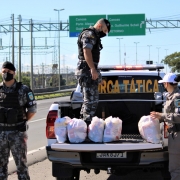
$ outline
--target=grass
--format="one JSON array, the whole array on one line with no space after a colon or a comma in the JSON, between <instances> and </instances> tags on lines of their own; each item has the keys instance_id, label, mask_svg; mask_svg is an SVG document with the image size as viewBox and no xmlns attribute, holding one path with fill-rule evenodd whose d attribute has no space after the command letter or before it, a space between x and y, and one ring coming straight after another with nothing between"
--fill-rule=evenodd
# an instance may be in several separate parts
<instances>
[{"instance_id":1,"label":"grass","mask_svg":"<svg viewBox=\"0 0 180 180\"><path fill-rule=\"evenodd\" d=\"M35 96L35 99L38 100L48 99L60 97L69 96L71 95L71 92L65 92L67 93L63 93L49 94L45 95Z\"/></svg>"}]
</instances>

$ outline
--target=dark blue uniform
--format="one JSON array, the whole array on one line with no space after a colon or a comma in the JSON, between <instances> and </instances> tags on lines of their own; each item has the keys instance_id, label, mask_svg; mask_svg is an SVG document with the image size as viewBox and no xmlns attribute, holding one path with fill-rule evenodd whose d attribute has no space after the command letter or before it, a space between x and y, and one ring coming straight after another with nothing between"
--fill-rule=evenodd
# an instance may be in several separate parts
<instances>
[{"instance_id":1,"label":"dark blue uniform","mask_svg":"<svg viewBox=\"0 0 180 180\"><path fill-rule=\"evenodd\" d=\"M98 87L98 83L102 80L100 72L98 70L98 66L100 55L100 51L102 48L101 41L97 30L92 27L88 28L90 29L85 29L80 35L78 39L79 55L79 59L78 66L76 71L77 79L78 77L78 82L82 89L83 97L83 103L80 114L82 115L82 119L86 121L90 122L96 111L99 99ZM99 74L99 78L96 80L92 80L90 69L84 58L83 49L87 48L91 49L94 65L96 69Z\"/></svg>"},{"instance_id":2,"label":"dark blue uniform","mask_svg":"<svg viewBox=\"0 0 180 180\"><path fill-rule=\"evenodd\" d=\"M27 111L32 113L36 113L37 106L36 105L36 100L35 100L33 92L27 86L23 85L22 85L17 90L17 82L16 82L10 87L6 87L4 83L0 83L1 91L0 96L1 106L1 110L4 109L8 110L10 109L14 109L13 104L15 103L9 104L10 108L5 107L5 109L3 106L3 97L10 95L17 92L17 96L12 100L13 102L17 103L18 107L22 109L22 113L17 117L20 117L21 121L16 123L12 122L8 122L8 114L6 115L5 122L1 121L0 126L0 180L7 180L8 174L8 164L10 153L11 150L17 169L18 179L21 180L28 180L30 179L28 171L27 162L27 139L28 137L26 131L26 120L27 122L26 115ZM3 114L4 113L0 113L2 116ZM6 105L7 107L7 102Z\"/></svg>"}]
</instances>

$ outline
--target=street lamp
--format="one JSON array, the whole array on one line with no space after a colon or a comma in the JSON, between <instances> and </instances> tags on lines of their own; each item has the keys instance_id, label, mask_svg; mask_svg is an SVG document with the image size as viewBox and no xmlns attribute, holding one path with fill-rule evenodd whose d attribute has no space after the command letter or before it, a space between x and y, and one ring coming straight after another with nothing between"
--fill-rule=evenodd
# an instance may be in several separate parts
<instances>
[{"instance_id":1,"label":"street lamp","mask_svg":"<svg viewBox=\"0 0 180 180\"><path fill-rule=\"evenodd\" d=\"M159 63L159 51L160 47L157 47L158 51L158 65Z\"/></svg>"},{"instance_id":2,"label":"street lamp","mask_svg":"<svg viewBox=\"0 0 180 180\"><path fill-rule=\"evenodd\" d=\"M121 64L121 52L120 47L121 49L120 43L120 39L124 39L122 38L117 38L115 39L119 39L119 56L120 66Z\"/></svg>"},{"instance_id":3,"label":"street lamp","mask_svg":"<svg viewBox=\"0 0 180 180\"><path fill-rule=\"evenodd\" d=\"M166 50L166 56L167 58L167 53L168 49L164 49ZM167 72L167 63L166 65L166 74Z\"/></svg>"},{"instance_id":4,"label":"street lamp","mask_svg":"<svg viewBox=\"0 0 180 180\"><path fill-rule=\"evenodd\" d=\"M149 48L149 65L150 63L150 47L153 45L147 45Z\"/></svg>"},{"instance_id":5,"label":"street lamp","mask_svg":"<svg viewBox=\"0 0 180 180\"><path fill-rule=\"evenodd\" d=\"M59 81L59 91L60 89L60 11L63 11L65 9L55 9L53 10L58 12L58 19L59 27L58 40L58 51L59 57L58 55L59 59L58 57L59 61L59 79L58 77Z\"/></svg>"},{"instance_id":6,"label":"street lamp","mask_svg":"<svg viewBox=\"0 0 180 180\"><path fill-rule=\"evenodd\" d=\"M137 64L137 44L140 42L134 42L136 45L136 66Z\"/></svg>"}]
</instances>

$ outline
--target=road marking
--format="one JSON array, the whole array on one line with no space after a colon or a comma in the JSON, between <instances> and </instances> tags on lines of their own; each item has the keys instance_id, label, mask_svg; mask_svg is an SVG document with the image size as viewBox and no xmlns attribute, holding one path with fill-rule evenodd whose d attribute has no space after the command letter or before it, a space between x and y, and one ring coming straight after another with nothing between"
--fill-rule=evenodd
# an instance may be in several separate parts
<instances>
[{"instance_id":1,"label":"road marking","mask_svg":"<svg viewBox=\"0 0 180 180\"><path fill-rule=\"evenodd\" d=\"M42 119L32 120L34 121L29 121L28 124L31 123L33 123L39 121L45 120L47 118L40 118Z\"/></svg>"},{"instance_id":2,"label":"road marking","mask_svg":"<svg viewBox=\"0 0 180 180\"><path fill-rule=\"evenodd\" d=\"M34 153L45 149L45 146L41 147L37 149L33 150L27 152L27 155L32 154ZM10 157L9 160L10 161L14 160L13 157Z\"/></svg>"}]
</instances>

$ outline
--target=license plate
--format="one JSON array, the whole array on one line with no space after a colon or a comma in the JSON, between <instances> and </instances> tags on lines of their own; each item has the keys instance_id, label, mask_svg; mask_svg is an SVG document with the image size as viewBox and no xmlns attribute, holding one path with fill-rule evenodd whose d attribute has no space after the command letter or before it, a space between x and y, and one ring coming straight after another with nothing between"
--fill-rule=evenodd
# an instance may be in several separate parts
<instances>
[{"instance_id":1,"label":"license plate","mask_svg":"<svg viewBox=\"0 0 180 180\"><path fill-rule=\"evenodd\" d=\"M117 153L96 153L96 158L127 158L127 153L125 152L121 152Z\"/></svg>"}]
</instances>

